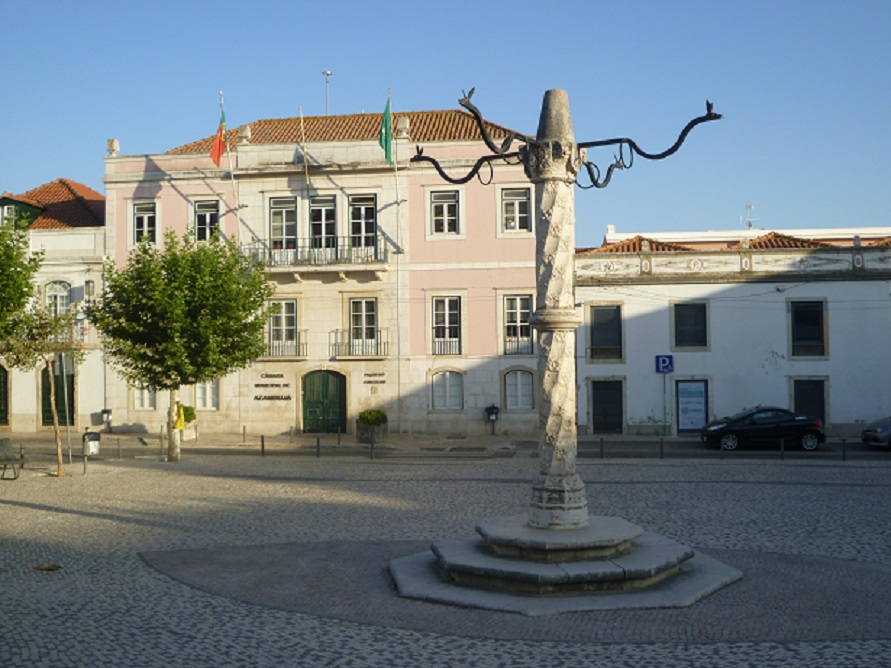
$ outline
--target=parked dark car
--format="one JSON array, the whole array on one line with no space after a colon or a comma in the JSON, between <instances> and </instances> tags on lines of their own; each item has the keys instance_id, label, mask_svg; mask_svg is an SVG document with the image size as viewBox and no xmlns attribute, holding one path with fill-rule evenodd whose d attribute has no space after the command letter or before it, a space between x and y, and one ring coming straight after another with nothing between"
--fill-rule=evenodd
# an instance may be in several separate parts
<instances>
[{"instance_id":1,"label":"parked dark car","mask_svg":"<svg viewBox=\"0 0 891 668\"><path fill-rule=\"evenodd\" d=\"M726 417L709 422L701 429L701 440L707 444L718 445L725 450L734 450L744 443L771 443L779 445L780 439L786 439L786 445L795 444L808 451L815 450L825 439L825 432L821 421L782 408L757 406Z\"/></svg>"},{"instance_id":2,"label":"parked dark car","mask_svg":"<svg viewBox=\"0 0 891 668\"><path fill-rule=\"evenodd\" d=\"M864 428L861 433L861 440L863 444L870 446L891 447L891 417L884 417L871 423Z\"/></svg>"}]
</instances>

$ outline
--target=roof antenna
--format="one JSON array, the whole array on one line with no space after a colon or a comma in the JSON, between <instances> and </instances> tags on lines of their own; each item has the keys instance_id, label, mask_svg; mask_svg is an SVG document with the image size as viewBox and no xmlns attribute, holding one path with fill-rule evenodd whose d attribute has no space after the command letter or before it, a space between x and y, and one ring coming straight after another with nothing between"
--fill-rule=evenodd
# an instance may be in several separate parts
<instances>
[{"instance_id":1,"label":"roof antenna","mask_svg":"<svg viewBox=\"0 0 891 668\"><path fill-rule=\"evenodd\" d=\"M753 222L756 222L760 219L751 217L751 212L755 207L753 203L749 203L745 205L746 209L746 213L745 217L740 216L740 224L746 223L747 229L751 230L753 226L752 225Z\"/></svg>"},{"instance_id":2,"label":"roof antenna","mask_svg":"<svg viewBox=\"0 0 891 668\"><path fill-rule=\"evenodd\" d=\"M329 89L329 80L332 75L331 71L326 69L322 73L325 78L326 88L326 104L325 108L326 112L327 117L329 113L329 97L328 93Z\"/></svg>"}]
</instances>

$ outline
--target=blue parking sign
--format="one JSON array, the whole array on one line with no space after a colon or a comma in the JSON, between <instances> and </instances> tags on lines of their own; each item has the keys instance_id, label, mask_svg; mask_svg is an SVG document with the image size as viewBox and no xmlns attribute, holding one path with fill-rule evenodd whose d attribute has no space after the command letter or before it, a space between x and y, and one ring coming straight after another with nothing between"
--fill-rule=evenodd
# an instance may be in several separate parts
<instances>
[{"instance_id":1,"label":"blue parking sign","mask_svg":"<svg viewBox=\"0 0 891 668\"><path fill-rule=\"evenodd\" d=\"M657 355L655 359L656 361L656 373L673 373L673 355Z\"/></svg>"}]
</instances>

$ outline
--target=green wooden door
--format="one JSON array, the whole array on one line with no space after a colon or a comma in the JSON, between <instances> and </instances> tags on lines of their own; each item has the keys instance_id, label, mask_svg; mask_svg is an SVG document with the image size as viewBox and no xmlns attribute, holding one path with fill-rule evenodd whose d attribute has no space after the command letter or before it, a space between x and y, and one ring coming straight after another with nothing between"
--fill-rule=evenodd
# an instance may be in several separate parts
<instances>
[{"instance_id":1,"label":"green wooden door","mask_svg":"<svg viewBox=\"0 0 891 668\"><path fill-rule=\"evenodd\" d=\"M302 381L303 399L303 432L308 433L344 433L346 429L346 377L336 372L326 371L315 371L304 376Z\"/></svg>"},{"instance_id":2,"label":"green wooden door","mask_svg":"<svg viewBox=\"0 0 891 668\"><path fill-rule=\"evenodd\" d=\"M75 410L74 393L74 376L65 374L66 385L63 385L62 376L58 374L54 377L56 405L60 425L74 425ZM41 404L42 426L53 426L53 418L50 397L49 374L45 367L41 373L41 393L42 399Z\"/></svg>"}]
</instances>

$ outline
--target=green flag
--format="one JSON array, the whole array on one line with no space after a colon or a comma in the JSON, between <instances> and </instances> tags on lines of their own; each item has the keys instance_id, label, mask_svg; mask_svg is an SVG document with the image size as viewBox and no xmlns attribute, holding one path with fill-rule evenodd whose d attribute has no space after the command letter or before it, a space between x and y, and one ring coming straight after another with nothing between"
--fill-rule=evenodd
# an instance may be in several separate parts
<instances>
[{"instance_id":1,"label":"green flag","mask_svg":"<svg viewBox=\"0 0 891 668\"><path fill-rule=\"evenodd\" d=\"M380 138L379 142L384 151L387 164L393 165L392 152L392 124L390 98L388 98L382 120L380 131Z\"/></svg>"}]
</instances>

